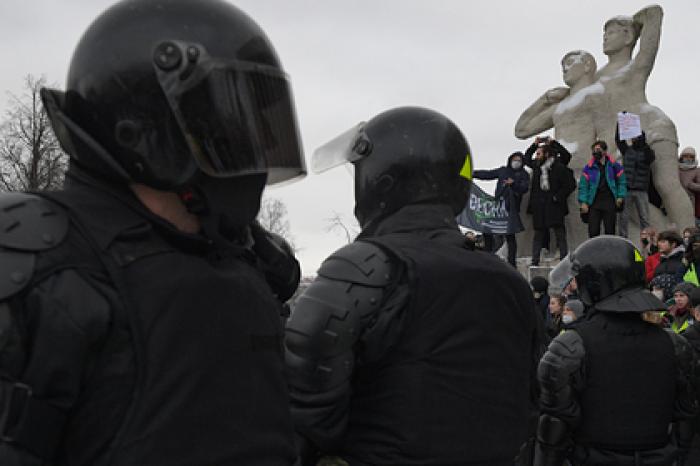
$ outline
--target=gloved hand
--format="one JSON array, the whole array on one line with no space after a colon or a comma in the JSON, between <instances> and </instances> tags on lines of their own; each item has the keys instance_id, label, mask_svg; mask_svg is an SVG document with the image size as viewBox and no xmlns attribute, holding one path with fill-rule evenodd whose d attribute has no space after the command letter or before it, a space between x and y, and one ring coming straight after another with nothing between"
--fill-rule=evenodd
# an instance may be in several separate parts
<instances>
[{"instance_id":1,"label":"gloved hand","mask_svg":"<svg viewBox=\"0 0 700 466\"><path fill-rule=\"evenodd\" d=\"M281 236L267 231L256 221L250 225L251 235L254 241L253 250L257 254L259 266L263 272L269 285L280 301L284 302L294 294L298 286L301 274L299 264L289 243Z\"/></svg>"}]
</instances>

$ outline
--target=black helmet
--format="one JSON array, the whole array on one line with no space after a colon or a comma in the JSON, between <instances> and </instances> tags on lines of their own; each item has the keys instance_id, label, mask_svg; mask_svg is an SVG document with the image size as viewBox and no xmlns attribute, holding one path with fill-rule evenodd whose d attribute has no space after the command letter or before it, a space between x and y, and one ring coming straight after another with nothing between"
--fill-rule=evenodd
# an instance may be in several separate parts
<instances>
[{"instance_id":1,"label":"black helmet","mask_svg":"<svg viewBox=\"0 0 700 466\"><path fill-rule=\"evenodd\" d=\"M176 191L199 183L206 178L219 179L250 175L269 184L289 179L304 173L304 163L290 86L273 47L264 33L254 21L228 2L220 0L124 0L109 8L91 24L76 47L70 66L65 93L43 89L42 96L61 144L75 164L89 172L126 183L139 182L161 190Z\"/></svg>"},{"instance_id":2,"label":"black helmet","mask_svg":"<svg viewBox=\"0 0 700 466\"><path fill-rule=\"evenodd\" d=\"M587 306L594 306L596 310L611 312L641 312L665 309L664 304L645 288L645 270L643 256L631 241L617 236L603 235L585 241L550 273L550 281L559 283L566 279L575 278L581 301Z\"/></svg>"},{"instance_id":3,"label":"black helmet","mask_svg":"<svg viewBox=\"0 0 700 466\"><path fill-rule=\"evenodd\" d=\"M355 215L363 228L370 222L382 218L408 204L424 202L432 202L450 205L455 215L463 209L467 201L472 178L472 166L469 145L458 127L444 115L429 109L414 107L400 107L379 114L366 123L362 123L317 150L314 155L313 165L314 171L322 171L344 161L355 162Z\"/></svg>"}]
</instances>

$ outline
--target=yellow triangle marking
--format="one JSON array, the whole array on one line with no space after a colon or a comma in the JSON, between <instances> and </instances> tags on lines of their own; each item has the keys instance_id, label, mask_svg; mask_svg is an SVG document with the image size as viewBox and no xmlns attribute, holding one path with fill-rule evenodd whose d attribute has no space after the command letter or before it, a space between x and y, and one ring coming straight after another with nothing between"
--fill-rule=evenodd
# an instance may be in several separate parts
<instances>
[{"instance_id":1,"label":"yellow triangle marking","mask_svg":"<svg viewBox=\"0 0 700 466\"><path fill-rule=\"evenodd\" d=\"M640 252L635 248L635 262L644 262L644 260Z\"/></svg>"},{"instance_id":2,"label":"yellow triangle marking","mask_svg":"<svg viewBox=\"0 0 700 466\"><path fill-rule=\"evenodd\" d=\"M460 172L460 176L467 179L468 180L472 180L472 169L471 158L470 154L467 154L465 160L464 164Z\"/></svg>"}]
</instances>

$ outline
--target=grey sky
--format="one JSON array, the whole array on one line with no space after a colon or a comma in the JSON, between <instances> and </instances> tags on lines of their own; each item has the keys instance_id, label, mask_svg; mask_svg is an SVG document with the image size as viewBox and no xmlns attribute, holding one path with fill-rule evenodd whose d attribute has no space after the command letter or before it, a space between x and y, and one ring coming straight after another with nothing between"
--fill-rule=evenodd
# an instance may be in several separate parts
<instances>
[{"instance_id":1,"label":"grey sky","mask_svg":"<svg viewBox=\"0 0 700 466\"><path fill-rule=\"evenodd\" d=\"M602 25L610 16L634 14L647 3L607 0L579 1L547 0L538 2L441 0L357 0L353 1L271 0L242 0L232 2L252 16L266 30L292 80L307 160L316 147L356 123L389 108L402 105L423 105L444 112L462 128L470 142L477 167L488 168L501 164L507 155L527 145L513 137L513 125L523 109L548 88L562 85L559 61L566 52L575 49L589 50L601 66L607 61L602 52ZM102 0L0 0L0 90L20 92L24 74L42 75L62 86L73 47L92 18L113 2ZM700 37L700 3L694 0L666 2L661 49L646 91L650 102L664 110L676 122L681 145L700 145L700 125L698 88ZM326 219L335 211L351 220L353 203L352 180L345 170L339 168L321 175L312 175L295 184L271 190L268 195L284 199L305 274L314 273L323 258L344 243L343 235L326 232ZM7 98L1 98L0 111L6 107Z\"/></svg>"}]
</instances>

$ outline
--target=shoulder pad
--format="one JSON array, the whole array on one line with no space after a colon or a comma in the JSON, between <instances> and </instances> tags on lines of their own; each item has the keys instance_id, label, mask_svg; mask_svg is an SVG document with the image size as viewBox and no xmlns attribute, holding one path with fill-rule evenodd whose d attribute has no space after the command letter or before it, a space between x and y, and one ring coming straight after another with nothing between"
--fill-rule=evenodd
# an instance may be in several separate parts
<instances>
[{"instance_id":1,"label":"shoulder pad","mask_svg":"<svg viewBox=\"0 0 700 466\"><path fill-rule=\"evenodd\" d=\"M337 251L323 262L317 275L334 280L338 280L368 286L381 287L389 285L394 277L395 265L390 257L378 246L371 243L360 241L355 241Z\"/></svg>"},{"instance_id":2,"label":"shoulder pad","mask_svg":"<svg viewBox=\"0 0 700 466\"><path fill-rule=\"evenodd\" d=\"M0 302L14 295L22 290L29 282L33 274L35 263L35 255L30 253L7 250L0 248Z\"/></svg>"},{"instance_id":3,"label":"shoulder pad","mask_svg":"<svg viewBox=\"0 0 700 466\"><path fill-rule=\"evenodd\" d=\"M65 237L68 230L69 219L67 213L57 205L52 202L37 195L22 193L7 193L0 195L0 248L32 252L46 250L58 245Z\"/></svg>"},{"instance_id":4,"label":"shoulder pad","mask_svg":"<svg viewBox=\"0 0 700 466\"><path fill-rule=\"evenodd\" d=\"M565 331L554 338L550 344L549 350L563 356L581 356L586 353L583 341L579 333L572 329Z\"/></svg>"}]
</instances>

